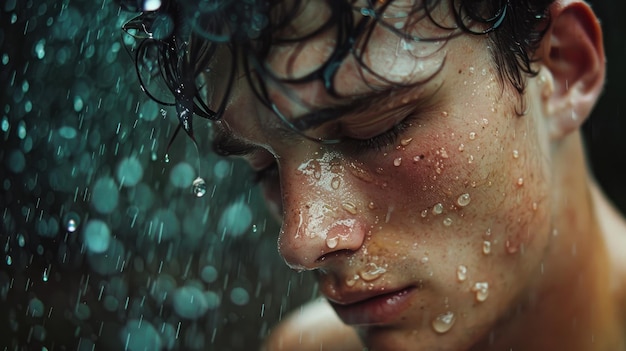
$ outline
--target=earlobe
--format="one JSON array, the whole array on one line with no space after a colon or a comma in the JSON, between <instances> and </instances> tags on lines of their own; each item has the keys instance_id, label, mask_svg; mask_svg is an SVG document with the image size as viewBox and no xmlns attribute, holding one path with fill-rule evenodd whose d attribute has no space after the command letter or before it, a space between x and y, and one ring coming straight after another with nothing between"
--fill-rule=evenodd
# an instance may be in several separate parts
<instances>
[{"instance_id":1,"label":"earlobe","mask_svg":"<svg viewBox=\"0 0 626 351\"><path fill-rule=\"evenodd\" d=\"M589 115L603 87L605 72L605 60L601 29L597 19L589 6L585 2L575 0L571 1L566 0L557 2L551 10L552 23L546 34L541 52L541 60L544 66L548 70L551 83L550 94L542 94L546 104L546 110L550 132L552 139L559 139L578 129Z\"/></svg>"}]
</instances>

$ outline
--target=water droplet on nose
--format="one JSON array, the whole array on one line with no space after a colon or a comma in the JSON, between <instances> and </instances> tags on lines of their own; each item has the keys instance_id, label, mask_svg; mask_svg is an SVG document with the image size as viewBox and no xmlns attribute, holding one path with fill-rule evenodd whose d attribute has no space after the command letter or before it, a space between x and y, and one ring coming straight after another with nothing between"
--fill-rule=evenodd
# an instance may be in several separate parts
<instances>
[{"instance_id":1,"label":"water droplet on nose","mask_svg":"<svg viewBox=\"0 0 626 351\"><path fill-rule=\"evenodd\" d=\"M386 269L377 265L377 264L371 262L366 265L365 271L359 273L359 275L363 280L368 282L371 281L375 280L381 277L386 271Z\"/></svg>"},{"instance_id":2,"label":"water droplet on nose","mask_svg":"<svg viewBox=\"0 0 626 351\"><path fill-rule=\"evenodd\" d=\"M341 181L342 180L338 177L334 177L331 181L331 187L336 190L337 189L339 188Z\"/></svg>"},{"instance_id":3,"label":"water droplet on nose","mask_svg":"<svg viewBox=\"0 0 626 351\"><path fill-rule=\"evenodd\" d=\"M342 208L348 212L349 213L353 215L357 214L357 208L355 204L351 202L346 202L342 203Z\"/></svg>"},{"instance_id":4,"label":"water droplet on nose","mask_svg":"<svg viewBox=\"0 0 626 351\"><path fill-rule=\"evenodd\" d=\"M464 207L468 205L470 203L471 199L470 195L467 193L463 193L465 194L460 195L457 200L457 204L462 207Z\"/></svg>"},{"instance_id":5,"label":"water droplet on nose","mask_svg":"<svg viewBox=\"0 0 626 351\"><path fill-rule=\"evenodd\" d=\"M487 299L488 295L488 283L486 282L476 282L472 288L472 292L475 292L475 297L478 302L483 302Z\"/></svg>"},{"instance_id":6,"label":"water droplet on nose","mask_svg":"<svg viewBox=\"0 0 626 351\"><path fill-rule=\"evenodd\" d=\"M192 186L192 190L193 194L197 197L202 197L206 194L207 190L207 186L206 183L203 178L199 177L198 177L193 181Z\"/></svg>"},{"instance_id":7,"label":"water droplet on nose","mask_svg":"<svg viewBox=\"0 0 626 351\"><path fill-rule=\"evenodd\" d=\"M457 278L459 282L462 282L466 280L467 278L467 267L464 265L459 265L457 268Z\"/></svg>"},{"instance_id":8,"label":"water droplet on nose","mask_svg":"<svg viewBox=\"0 0 626 351\"><path fill-rule=\"evenodd\" d=\"M432 321L431 325L435 332L443 334L447 332L451 329L455 322L456 318L453 312L448 311L448 312L439 315Z\"/></svg>"},{"instance_id":9,"label":"water droplet on nose","mask_svg":"<svg viewBox=\"0 0 626 351\"><path fill-rule=\"evenodd\" d=\"M326 244L329 249L334 249L336 246L337 248L338 240L339 239L336 235L335 237L327 238L326 240Z\"/></svg>"},{"instance_id":10,"label":"water droplet on nose","mask_svg":"<svg viewBox=\"0 0 626 351\"><path fill-rule=\"evenodd\" d=\"M483 244L483 249L482 247L483 254L487 255L490 254L491 250L491 242L489 241L484 241Z\"/></svg>"},{"instance_id":11,"label":"water droplet on nose","mask_svg":"<svg viewBox=\"0 0 626 351\"><path fill-rule=\"evenodd\" d=\"M402 162L402 158L401 157L397 157L399 158L394 159L393 163L396 167L400 166Z\"/></svg>"},{"instance_id":12,"label":"water droplet on nose","mask_svg":"<svg viewBox=\"0 0 626 351\"><path fill-rule=\"evenodd\" d=\"M453 222L451 218L447 217L443 220L443 225L446 226L450 226L452 223Z\"/></svg>"},{"instance_id":13,"label":"water droplet on nose","mask_svg":"<svg viewBox=\"0 0 626 351\"><path fill-rule=\"evenodd\" d=\"M438 215L442 213L443 211L443 204L439 203L435 204L437 205L434 205L432 210L433 214Z\"/></svg>"},{"instance_id":14,"label":"water droplet on nose","mask_svg":"<svg viewBox=\"0 0 626 351\"><path fill-rule=\"evenodd\" d=\"M474 140L476 137L476 133L474 132L470 132L469 134L469 138L470 140Z\"/></svg>"}]
</instances>

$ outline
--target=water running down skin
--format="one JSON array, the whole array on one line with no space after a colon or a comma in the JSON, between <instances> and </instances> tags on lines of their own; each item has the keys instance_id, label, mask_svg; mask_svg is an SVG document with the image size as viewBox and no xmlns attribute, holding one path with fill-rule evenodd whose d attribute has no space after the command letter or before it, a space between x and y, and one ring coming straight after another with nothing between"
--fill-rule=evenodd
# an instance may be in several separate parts
<instances>
[{"instance_id":1,"label":"water running down skin","mask_svg":"<svg viewBox=\"0 0 626 351\"><path fill-rule=\"evenodd\" d=\"M269 81L266 94L272 105L261 104L245 79L236 79L222 119L214 124L221 152L243 155L254 169L267 176L261 179L269 205L283 221L277 247L288 265L297 270L314 270L325 301L316 301L298 311L274 328L263 348L267 350L447 350L625 350L626 320L626 225L598 188L588 171L579 130L601 93L605 77L604 51L599 23L587 3L576 0L558 0L549 4L550 23L536 51L532 53L534 75L525 75L522 93L499 73L492 50L507 50L493 46L486 35L460 34L441 41L410 43L387 27L377 27L371 34L361 62L349 54L333 70L333 90L322 79L280 86ZM302 77L332 54L335 37L330 30L300 42L271 46L263 67L278 77ZM405 10L414 1L375 2L390 5L385 14L393 28L419 32L420 36L442 38L454 25L449 2L439 2L426 19L411 21ZM329 18L330 7L321 1L306 1L289 28L295 33L308 31L318 18ZM287 127L304 121L293 116L311 115L311 108L331 110L340 105L342 117L306 131L307 138ZM372 17L375 13L366 8L355 16ZM343 139L340 143L318 143L316 139ZM372 2L358 1L353 4L365 6Z\"/></svg>"}]
</instances>

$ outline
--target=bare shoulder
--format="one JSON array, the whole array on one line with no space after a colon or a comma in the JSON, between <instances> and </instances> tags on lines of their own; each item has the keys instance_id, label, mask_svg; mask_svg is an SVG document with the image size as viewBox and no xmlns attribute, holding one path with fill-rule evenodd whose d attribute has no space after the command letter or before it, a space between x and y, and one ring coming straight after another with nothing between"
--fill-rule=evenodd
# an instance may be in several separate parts
<instances>
[{"instance_id":1,"label":"bare shoulder","mask_svg":"<svg viewBox=\"0 0 626 351\"><path fill-rule=\"evenodd\" d=\"M317 351L321 350L328 351L362 351L363 347L355 331L340 320L326 300L318 299L305 305L291 314L273 329L262 347L262 351L289 351L293 350L304 351Z\"/></svg>"}]
</instances>

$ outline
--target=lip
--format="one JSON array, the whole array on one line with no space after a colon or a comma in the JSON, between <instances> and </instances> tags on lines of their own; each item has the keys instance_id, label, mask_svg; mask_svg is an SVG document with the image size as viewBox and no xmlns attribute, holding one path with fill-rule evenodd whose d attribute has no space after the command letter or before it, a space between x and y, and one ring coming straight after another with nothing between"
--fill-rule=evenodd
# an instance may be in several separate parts
<instances>
[{"instance_id":1,"label":"lip","mask_svg":"<svg viewBox=\"0 0 626 351\"><path fill-rule=\"evenodd\" d=\"M352 325L373 325L388 324L396 321L406 309L412 299L415 289L414 287L406 287L395 291L376 294L368 291L369 295L353 302L345 303L330 301L331 305L345 324Z\"/></svg>"}]
</instances>

